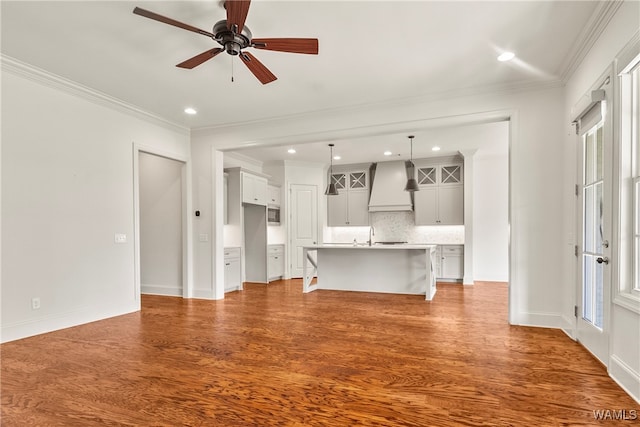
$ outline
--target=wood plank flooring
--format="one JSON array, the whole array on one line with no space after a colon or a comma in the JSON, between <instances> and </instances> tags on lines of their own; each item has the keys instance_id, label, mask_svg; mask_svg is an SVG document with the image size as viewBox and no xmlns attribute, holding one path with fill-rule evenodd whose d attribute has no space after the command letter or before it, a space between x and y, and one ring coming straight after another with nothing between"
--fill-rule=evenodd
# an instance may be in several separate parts
<instances>
[{"instance_id":1,"label":"wood plank flooring","mask_svg":"<svg viewBox=\"0 0 640 427\"><path fill-rule=\"evenodd\" d=\"M507 322L507 285L481 282L472 287L441 283L432 303L416 296L327 291L302 294L299 279L266 285L252 284L220 301L186 300L171 297L143 296L140 312L0 345L2 361L1 372L2 426L458 426L579 426L612 424L594 419L593 410L640 410L637 404L608 377L604 367L579 345L557 330L509 326ZM638 420L627 420L626 425L637 425Z\"/></svg>"}]
</instances>

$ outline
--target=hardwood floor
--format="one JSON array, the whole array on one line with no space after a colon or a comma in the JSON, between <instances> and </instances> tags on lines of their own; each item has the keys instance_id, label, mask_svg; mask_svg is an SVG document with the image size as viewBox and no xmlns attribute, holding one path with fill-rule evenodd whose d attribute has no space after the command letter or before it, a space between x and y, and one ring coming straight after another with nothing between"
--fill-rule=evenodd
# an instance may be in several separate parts
<instances>
[{"instance_id":1,"label":"hardwood floor","mask_svg":"<svg viewBox=\"0 0 640 427\"><path fill-rule=\"evenodd\" d=\"M580 346L558 330L509 326L507 320L507 289L505 284L479 283L472 287L441 283L432 303L416 296L327 291L302 294L300 280L274 282L268 285L249 284L245 291L230 293L224 301L185 300L169 297L143 296L141 312L4 344L1 349L2 426L86 426L101 425L154 426L578 426L612 424L594 419L593 410L626 410L629 418L640 407L607 376L605 368ZM638 423L638 419L625 421L629 425Z\"/></svg>"}]
</instances>

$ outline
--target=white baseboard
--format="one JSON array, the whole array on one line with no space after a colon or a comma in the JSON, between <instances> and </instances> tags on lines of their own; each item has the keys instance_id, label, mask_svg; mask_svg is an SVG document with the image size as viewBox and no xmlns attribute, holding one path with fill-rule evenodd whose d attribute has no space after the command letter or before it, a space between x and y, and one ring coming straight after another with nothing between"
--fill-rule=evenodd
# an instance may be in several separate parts
<instances>
[{"instance_id":1,"label":"white baseboard","mask_svg":"<svg viewBox=\"0 0 640 427\"><path fill-rule=\"evenodd\" d=\"M569 317L566 316L566 315L562 315L562 320L564 324L561 328L565 334L569 336L571 339L576 340L575 322L575 318Z\"/></svg>"},{"instance_id":2,"label":"white baseboard","mask_svg":"<svg viewBox=\"0 0 640 427\"><path fill-rule=\"evenodd\" d=\"M141 293L146 294L166 296L176 296L183 297L183 291L181 287L174 287L162 285L141 284Z\"/></svg>"},{"instance_id":3,"label":"white baseboard","mask_svg":"<svg viewBox=\"0 0 640 427\"><path fill-rule=\"evenodd\" d=\"M212 290L208 289L194 289L192 298L196 299L200 299L215 300L214 293ZM217 298L220 299L222 298Z\"/></svg>"},{"instance_id":4,"label":"white baseboard","mask_svg":"<svg viewBox=\"0 0 640 427\"><path fill-rule=\"evenodd\" d=\"M68 312L49 315L10 324L3 324L1 329L0 338L1 343L13 341L66 328L77 326L88 323L135 312L140 310L140 305L139 301L132 301L116 310L106 310L102 307L93 306L89 307L84 307Z\"/></svg>"},{"instance_id":5,"label":"white baseboard","mask_svg":"<svg viewBox=\"0 0 640 427\"><path fill-rule=\"evenodd\" d=\"M609 376L618 384L640 405L640 373L636 372L622 360L615 355L611 355L609 366Z\"/></svg>"},{"instance_id":6,"label":"white baseboard","mask_svg":"<svg viewBox=\"0 0 640 427\"><path fill-rule=\"evenodd\" d=\"M567 322L566 318L559 314L547 313L537 313L524 312L520 313L516 313L512 320L512 324L521 326L542 327L560 329L572 329L572 325Z\"/></svg>"}]
</instances>

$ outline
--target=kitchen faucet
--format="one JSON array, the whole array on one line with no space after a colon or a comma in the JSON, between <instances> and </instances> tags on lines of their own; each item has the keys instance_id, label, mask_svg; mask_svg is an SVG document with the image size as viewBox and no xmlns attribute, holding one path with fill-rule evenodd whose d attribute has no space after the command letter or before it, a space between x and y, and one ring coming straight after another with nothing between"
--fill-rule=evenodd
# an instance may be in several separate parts
<instances>
[{"instance_id":1,"label":"kitchen faucet","mask_svg":"<svg viewBox=\"0 0 640 427\"><path fill-rule=\"evenodd\" d=\"M372 236L376 235L375 234L375 231L373 226L371 224L369 232L369 238L368 245L371 246L372 246Z\"/></svg>"}]
</instances>

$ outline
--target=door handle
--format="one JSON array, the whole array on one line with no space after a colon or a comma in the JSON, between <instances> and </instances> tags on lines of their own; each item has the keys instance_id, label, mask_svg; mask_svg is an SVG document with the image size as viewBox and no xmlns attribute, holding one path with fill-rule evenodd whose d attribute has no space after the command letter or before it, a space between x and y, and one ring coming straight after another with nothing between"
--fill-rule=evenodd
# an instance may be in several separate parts
<instances>
[{"instance_id":1,"label":"door handle","mask_svg":"<svg viewBox=\"0 0 640 427\"><path fill-rule=\"evenodd\" d=\"M605 264L609 264L609 258L607 257L599 257L596 259L596 263L597 262L600 264L604 263Z\"/></svg>"}]
</instances>

